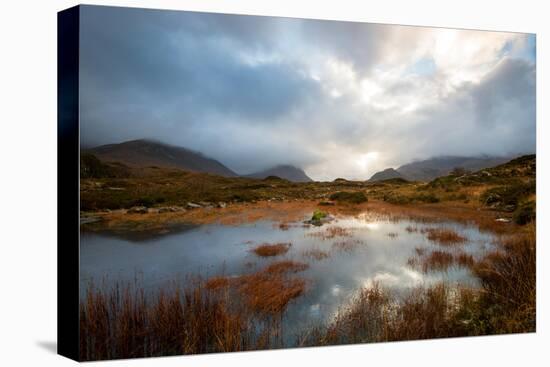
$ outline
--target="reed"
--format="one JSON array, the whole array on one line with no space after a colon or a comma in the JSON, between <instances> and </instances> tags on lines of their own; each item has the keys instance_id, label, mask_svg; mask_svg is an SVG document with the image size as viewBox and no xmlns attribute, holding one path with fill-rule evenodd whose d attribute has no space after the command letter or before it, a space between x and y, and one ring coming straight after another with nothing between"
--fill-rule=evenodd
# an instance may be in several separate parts
<instances>
[{"instance_id":1,"label":"reed","mask_svg":"<svg viewBox=\"0 0 550 367\"><path fill-rule=\"evenodd\" d=\"M325 251L323 251L317 248L311 248L313 249L308 249L303 251L302 254L303 257L312 259L317 261L321 261L326 259L330 257L330 253Z\"/></svg>"},{"instance_id":2,"label":"reed","mask_svg":"<svg viewBox=\"0 0 550 367\"><path fill-rule=\"evenodd\" d=\"M264 243L251 250L258 256L263 257L272 257L282 255L288 252L291 246L291 243L280 243L272 244Z\"/></svg>"},{"instance_id":3,"label":"reed","mask_svg":"<svg viewBox=\"0 0 550 367\"><path fill-rule=\"evenodd\" d=\"M422 233L426 234L427 238L431 241L435 242L442 245L453 245L465 243L467 239L459 234L455 231L451 229L437 228L426 228L421 230Z\"/></svg>"}]
</instances>

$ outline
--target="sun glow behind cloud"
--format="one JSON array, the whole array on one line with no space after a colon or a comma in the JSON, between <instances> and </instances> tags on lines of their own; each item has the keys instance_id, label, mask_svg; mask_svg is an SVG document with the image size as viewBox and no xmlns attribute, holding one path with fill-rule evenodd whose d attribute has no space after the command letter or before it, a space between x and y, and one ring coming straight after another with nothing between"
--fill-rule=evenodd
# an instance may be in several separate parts
<instances>
[{"instance_id":1,"label":"sun glow behind cloud","mask_svg":"<svg viewBox=\"0 0 550 367\"><path fill-rule=\"evenodd\" d=\"M314 179L331 180L338 177L366 179L378 170L437 155L504 154L535 151L535 36L523 34L292 19L178 12L149 12L145 10L84 7L82 16L81 135L85 145L104 144L139 138L153 138L199 151L220 161L239 173L247 173L279 164L291 164L301 167Z\"/></svg>"}]
</instances>

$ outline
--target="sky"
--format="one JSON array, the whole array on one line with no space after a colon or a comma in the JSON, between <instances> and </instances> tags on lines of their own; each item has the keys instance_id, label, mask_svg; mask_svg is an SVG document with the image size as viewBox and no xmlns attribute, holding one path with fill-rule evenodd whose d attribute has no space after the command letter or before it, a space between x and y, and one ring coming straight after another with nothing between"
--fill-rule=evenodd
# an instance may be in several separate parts
<instances>
[{"instance_id":1,"label":"sky","mask_svg":"<svg viewBox=\"0 0 550 367\"><path fill-rule=\"evenodd\" d=\"M535 36L528 34L286 18L86 6L81 9L80 58L80 118L82 146L94 146L145 138L193 149L218 160L239 174L246 174L281 164L291 164L301 168L314 180L332 180L336 178L367 179L378 170L440 155L476 156L481 155L501 156L536 152L535 89L536 85Z\"/></svg>"}]
</instances>

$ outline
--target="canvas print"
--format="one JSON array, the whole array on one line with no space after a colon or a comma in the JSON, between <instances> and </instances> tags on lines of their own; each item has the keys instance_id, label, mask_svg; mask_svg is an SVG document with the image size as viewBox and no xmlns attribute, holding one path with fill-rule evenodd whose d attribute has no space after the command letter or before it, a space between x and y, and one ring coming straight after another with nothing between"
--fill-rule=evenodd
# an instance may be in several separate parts
<instances>
[{"instance_id":1,"label":"canvas print","mask_svg":"<svg viewBox=\"0 0 550 367\"><path fill-rule=\"evenodd\" d=\"M79 126L79 359L94 360L226 352L535 332L536 194L535 35L520 33L129 8L81 6L79 12L78 106Z\"/></svg>"}]
</instances>

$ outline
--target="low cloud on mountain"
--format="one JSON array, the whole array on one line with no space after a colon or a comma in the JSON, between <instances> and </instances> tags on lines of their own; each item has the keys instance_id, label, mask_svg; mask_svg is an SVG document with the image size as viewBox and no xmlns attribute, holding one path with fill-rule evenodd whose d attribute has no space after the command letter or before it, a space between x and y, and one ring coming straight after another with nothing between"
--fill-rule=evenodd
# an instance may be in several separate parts
<instances>
[{"instance_id":1,"label":"low cloud on mountain","mask_svg":"<svg viewBox=\"0 0 550 367\"><path fill-rule=\"evenodd\" d=\"M217 159L236 172L246 174L280 164L290 164L303 168L310 177L319 180L341 177L366 179L379 170L438 155L506 155L535 151L535 40L533 35L309 20L83 6L81 25L81 137L83 145L91 146L142 138L155 139L196 150Z\"/></svg>"}]
</instances>

